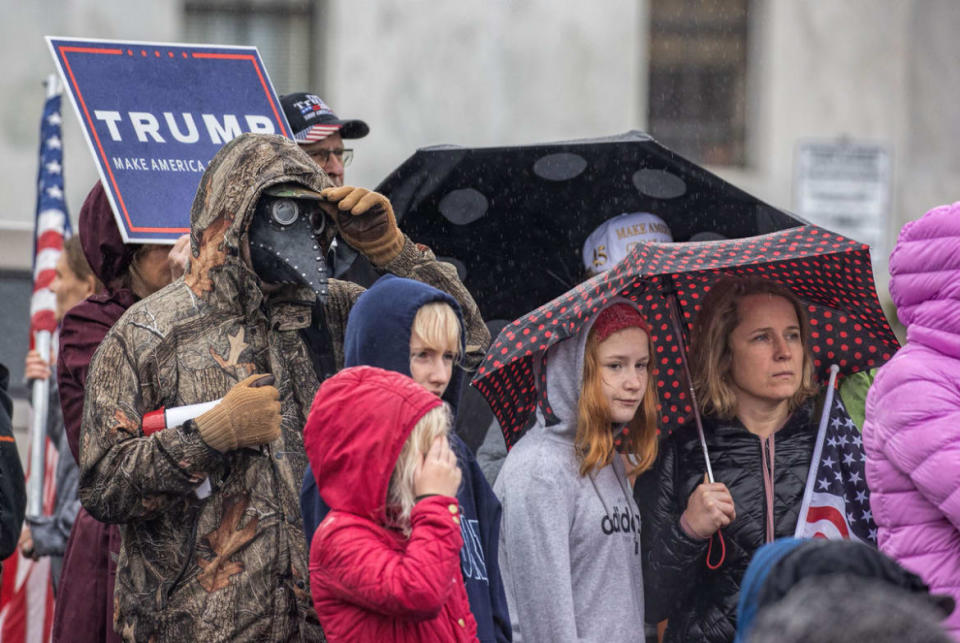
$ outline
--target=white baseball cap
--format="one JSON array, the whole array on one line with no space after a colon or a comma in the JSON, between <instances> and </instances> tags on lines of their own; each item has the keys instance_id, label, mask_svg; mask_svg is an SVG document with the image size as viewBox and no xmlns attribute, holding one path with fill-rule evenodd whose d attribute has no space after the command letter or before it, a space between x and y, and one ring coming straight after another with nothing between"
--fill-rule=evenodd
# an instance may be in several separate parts
<instances>
[{"instance_id":1,"label":"white baseball cap","mask_svg":"<svg viewBox=\"0 0 960 643\"><path fill-rule=\"evenodd\" d=\"M623 259L638 242L673 242L670 230L665 221L656 215L648 212L634 212L621 214L606 221L595 229L588 237L583 246L582 255L584 266L587 272L595 274L605 271Z\"/></svg>"}]
</instances>

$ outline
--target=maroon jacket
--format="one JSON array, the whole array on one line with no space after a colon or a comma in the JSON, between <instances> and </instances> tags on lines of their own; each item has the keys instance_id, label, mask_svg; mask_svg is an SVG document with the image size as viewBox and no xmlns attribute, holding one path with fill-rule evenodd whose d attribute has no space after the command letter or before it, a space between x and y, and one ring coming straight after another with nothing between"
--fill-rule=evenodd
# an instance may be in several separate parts
<instances>
[{"instance_id":1,"label":"maroon jacket","mask_svg":"<svg viewBox=\"0 0 960 643\"><path fill-rule=\"evenodd\" d=\"M111 327L137 299L131 290L122 286L122 277L127 271L137 246L124 244L102 185L98 182L87 196L79 214L79 233L85 256L92 270L106 287L104 291L92 296L69 310L62 321L57 372L65 429L73 456L79 462L79 441L88 366L97 348ZM64 557L62 577L56 602L53 641L90 642L121 641L113 629L113 600L116 557L120 548L120 535L116 526L100 523L81 507L72 530Z\"/></svg>"}]
</instances>

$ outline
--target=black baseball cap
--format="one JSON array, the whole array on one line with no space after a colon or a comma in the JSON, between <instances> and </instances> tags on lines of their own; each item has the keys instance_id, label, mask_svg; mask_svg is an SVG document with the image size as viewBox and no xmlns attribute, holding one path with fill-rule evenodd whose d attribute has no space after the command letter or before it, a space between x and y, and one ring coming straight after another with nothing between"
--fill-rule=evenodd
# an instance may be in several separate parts
<instances>
[{"instance_id":1,"label":"black baseball cap","mask_svg":"<svg viewBox=\"0 0 960 643\"><path fill-rule=\"evenodd\" d=\"M308 143L321 140L338 131L343 139L355 139L365 137L369 132L369 126L362 120L341 120L319 96L305 92L282 95L280 101L286 117L293 131L293 138L299 143Z\"/></svg>"}]
</instances>

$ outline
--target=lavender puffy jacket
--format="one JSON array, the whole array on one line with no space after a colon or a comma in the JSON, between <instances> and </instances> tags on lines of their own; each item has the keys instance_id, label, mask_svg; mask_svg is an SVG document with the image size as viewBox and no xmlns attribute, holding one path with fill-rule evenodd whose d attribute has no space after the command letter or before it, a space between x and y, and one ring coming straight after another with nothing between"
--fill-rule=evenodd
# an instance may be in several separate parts
<instances>
[{"instance_id":1,"label":"lavender puffy jacket","mask_svg":"<svg viewBox=\"0 0 960 643\"><path fill-rule=\"evenodd\" d=\"M879 549L922 577L934 593L950 593L960 604L960 202L933 209L920 219L904 226L890 260L890 290L901 321L907 328L907 344L880 370L868 394L863 439L867 456L866 473L871 492L871 506L879 531ZM960 639L960 608L945 623L955 638Z\"/></svg>"}]
</instances>

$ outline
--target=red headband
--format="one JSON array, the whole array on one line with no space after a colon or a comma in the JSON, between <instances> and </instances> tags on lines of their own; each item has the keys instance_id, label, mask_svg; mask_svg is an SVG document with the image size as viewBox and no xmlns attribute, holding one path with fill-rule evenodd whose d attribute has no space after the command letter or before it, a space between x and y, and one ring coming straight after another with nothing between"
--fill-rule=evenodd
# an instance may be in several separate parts
<instances>
[{"instance_id":1,"label":"red headband","mask_svg":"<svg viewBox=\"0 0 960 643\"><path fill-rule=\"evenodd\" d=\"M639 328L649 335L650 331L647 323L637 309L625 303L619 303L608 307L599 314L592 328L598 342L602 342L612 334L630 327L635 327Z\"/></svg>"}]
</instances>

